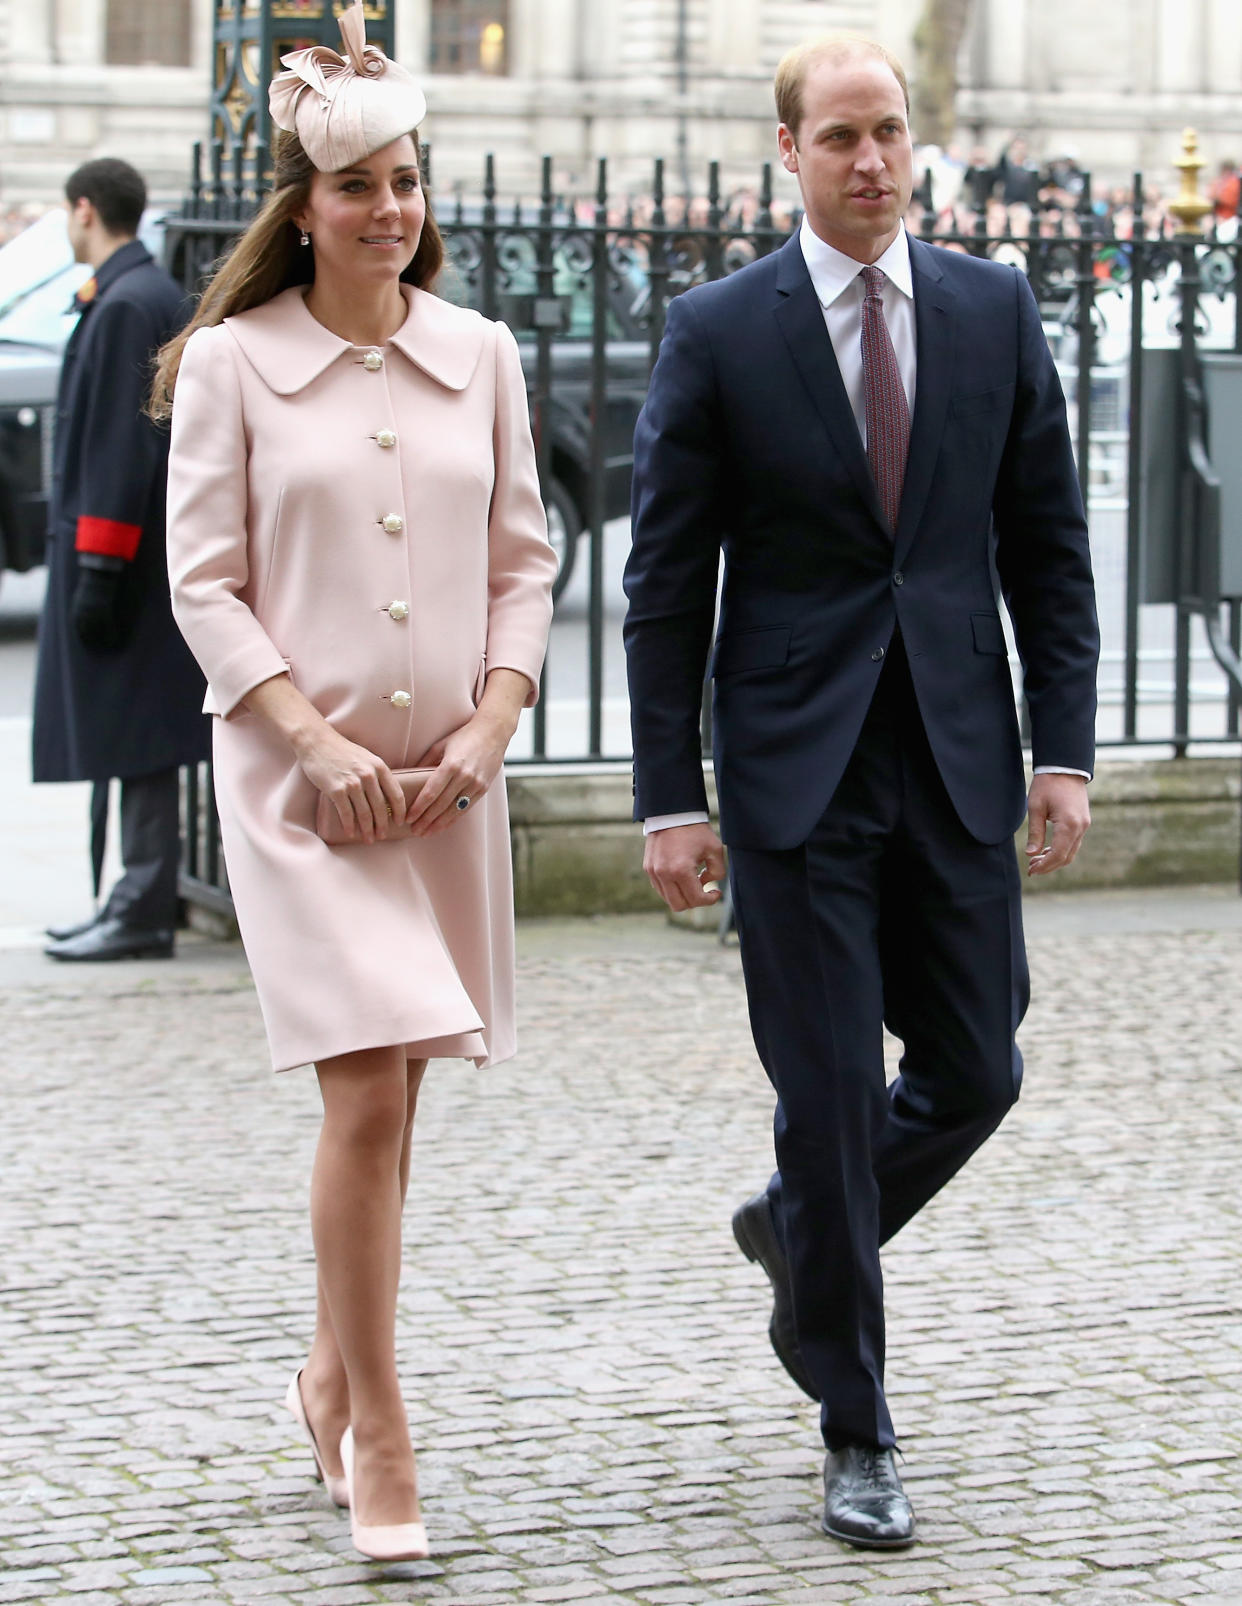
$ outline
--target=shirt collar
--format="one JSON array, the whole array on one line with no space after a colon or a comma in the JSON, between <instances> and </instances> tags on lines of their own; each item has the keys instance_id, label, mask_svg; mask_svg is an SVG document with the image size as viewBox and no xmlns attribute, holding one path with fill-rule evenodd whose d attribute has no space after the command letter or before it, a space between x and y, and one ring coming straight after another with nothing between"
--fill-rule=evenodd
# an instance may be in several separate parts
<instances>
[{"instance_id":1,"label":"shirt collar","mask_svg":"<svg viewBox=\"0 0 1242 1606\"><path fill-rule=\"evenodd\" d=\"M854 282L861 272L863 264L823 241L811 228L808 218L804 213L800 231L800 245L816 295L824 309L830 307ZM876 263L898 290L912 300L914 292L908 237L903 224L893 241Z\"/></svg>"}]
</instances>

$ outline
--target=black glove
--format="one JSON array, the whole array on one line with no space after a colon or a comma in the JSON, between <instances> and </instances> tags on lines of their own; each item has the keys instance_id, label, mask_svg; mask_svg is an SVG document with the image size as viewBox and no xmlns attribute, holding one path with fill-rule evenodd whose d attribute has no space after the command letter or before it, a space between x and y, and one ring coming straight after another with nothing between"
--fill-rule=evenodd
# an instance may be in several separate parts
<instances>
[{"instance_id":1,"label":"black glove","mask_svg":"<svg viewBox=\"0 0 1242 1606\"><path fill-rule=\"evenodd\" d=\"M78 638L85 647L96 652L115 651L123 645L128 633L122 622L120 605L123 568L86 566L79 564L78 577L71 604L71 617Z\"/></svg>"}]
</instances>

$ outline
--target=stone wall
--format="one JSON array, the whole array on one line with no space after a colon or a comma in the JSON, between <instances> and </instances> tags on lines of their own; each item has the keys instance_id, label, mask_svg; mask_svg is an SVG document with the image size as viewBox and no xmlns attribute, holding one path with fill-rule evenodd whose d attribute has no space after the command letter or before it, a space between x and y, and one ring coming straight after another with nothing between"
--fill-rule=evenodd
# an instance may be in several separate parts
<instances>
[{"instance_id":1,"label":"stone wall","mask_svg":"<svg viewBox=\"0 0 1242 1606\"><path fill-rule=\"evenodd\" d=\"M1049 890L1220 882L1238 878L1240 767L1237 759L1197 759L1102 763L1091 788L1093 826L1078 862L1053 877L1031 878L1025 883L1033 896ZM630 821L631 787L627 770L574 773L515 771L509 782L517 908L522 915L563 915L629 911L659 907L643 872L641 831Z\"/></svg>"},{"instance_id":2,"label":"stone wall","mask_svg":"<svg viewBox=\"0 0 1242 1606\"><path fill-rule=\"evenodd\" d=\"M534 189L542 153L554 155L558 187L588 189L598 156L610 157L616 189L641 193L648 186L654 156L663 155L675 176L683 112L689 168L699 189L709 159L721 160L726 189L755 183L761 162L775 159L771 74L779 55L798 39L830 26L856 27L881 39L908 59L921 0L686 0L689 82L684 100L677 93L677 0L509 0L511 73L506 77L426 77L437 183L477 193L485 152L497 152L502 186L510 193ZM1201 128L1208 161L1242 152L1242 7L1237 0L1131 0L1120 6L1084 6L1077 0L977 0L976 23L962 51L962 137L997 147L1013 132L1025 132L1037 159L1072 148L1103 182L1125 181L1137 165L1167 187L1178 131L1187 121ZM190 143L207 133L212 0L194 0L193 62L185 69L102 66L106 0L0 0L0 207L51 205L69 168L93 154L121 154L144 169L158 198L178 196L188 173ZM398 54L418 72L427 59L429 0L396 0ZM778 194L793 199L792 181L777 168Z\"/></svg>"},{"instance_id":3,"label":"stone wall","mask_svg":"<svg viewBox=\"0 0 1242 1606\"><path fill-rule=\"evenodd\" d=\"M1242 792L1237 759L1200 758L1139 763L1102 763L1091 786L1093 825L1077 863L1051 877L1025 878L1026 892L1035 897L1052 891L1237 882L1239 875L1239 803ZM642 870L643 837L631 816L631 784L628 769L580 767L542 771L516 769L508 775L516 907L519 917L574 917L659 910L662 906ZM235 937L235 923L208 909L191 910L191 924L215 936ZM712 928L719 922L716 909L703 909L678 918L680 923ZM714 810L714 786L708 773L708 792ZM1015 840L1020 855L1026 834L1023 830Z\"/></svg>"}]
</instances>

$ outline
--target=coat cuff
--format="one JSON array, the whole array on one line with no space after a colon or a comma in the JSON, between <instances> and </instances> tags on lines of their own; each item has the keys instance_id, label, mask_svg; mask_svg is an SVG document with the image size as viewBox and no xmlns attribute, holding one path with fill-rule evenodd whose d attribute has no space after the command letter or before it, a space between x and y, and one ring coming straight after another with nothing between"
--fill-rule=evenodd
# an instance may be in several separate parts
<instances>
[{"instance_id":1,"label":"coat cuff","mask_svg":"<svg viewBox=\"0 0 1242 1606\"><path fill-rule=\"evenodd\" d=\"M507 668L521 673L531 682L531 689L526 698L524 706L531 707L537 702L546 645L544 636L524 634L511 628L488 636L485 664L487 672L499 668Z\"/></svg>"},{"instance_id":2,"label":"coat cuff","mask_svg":"<svg viewBox=\"0 0 1242 1606\"><path fill-rule=\"evenodd\" d=\"M75 546L77 551L119 558L126 562L133 562L143 533L141 526L82 514L77 521Z\"/></svg>"},{"instance_id":3,"label":"coat cuff","mask_svg":"<svg viewBox=\"0 0 1242 1606\"><path fill-rule=\"evenodd\" d=\"M244 699L256 686L278 676L290 674L290 663L279 654L270 642L264 638L250 642L215 668L208 682L208 690L203 712L228 719L245 710L241 706Z\"/></svg>"}]
</instances>

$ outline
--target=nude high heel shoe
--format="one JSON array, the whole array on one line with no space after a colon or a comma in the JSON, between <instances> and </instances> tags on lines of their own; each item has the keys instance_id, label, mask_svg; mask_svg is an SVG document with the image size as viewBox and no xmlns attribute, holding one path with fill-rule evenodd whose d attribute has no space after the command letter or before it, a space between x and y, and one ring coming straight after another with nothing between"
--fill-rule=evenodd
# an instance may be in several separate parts
<instances>
[{"instance_id":1,"label":"nude high heel shoe","mask_svg":"<svg viewBox=\"0 0 1242 1606\"><path fill-rule=\"evenodd\" d=\"M312 1454L318 1479L323 1482L331 1499L336 1506L344 1508L349 1506L349 1496L345 1477L329 1474L325 1469L317 1442L306 1413L300 1390L300 1371L294 1374L287 1390L284 1403L302 1429Z\"/></svg>"},{"instance_id":2,"label":"nude high heel shoe","mask_svg":"<svg viewBox=\"0 0 1242 1606\"><path fill-rule=\"evenodd\" d=\"M364 1525L358 1522L353 1500L354 1451L352 1429L347 1429L342 1439L340 1449L345 1472L345 1480L350 1499L351 1540L356 1550L370 1559L384 1562L427 1559L430 1555L424 1523L420 1522L396 1525Z\"/></svg>"}]
</instances>

